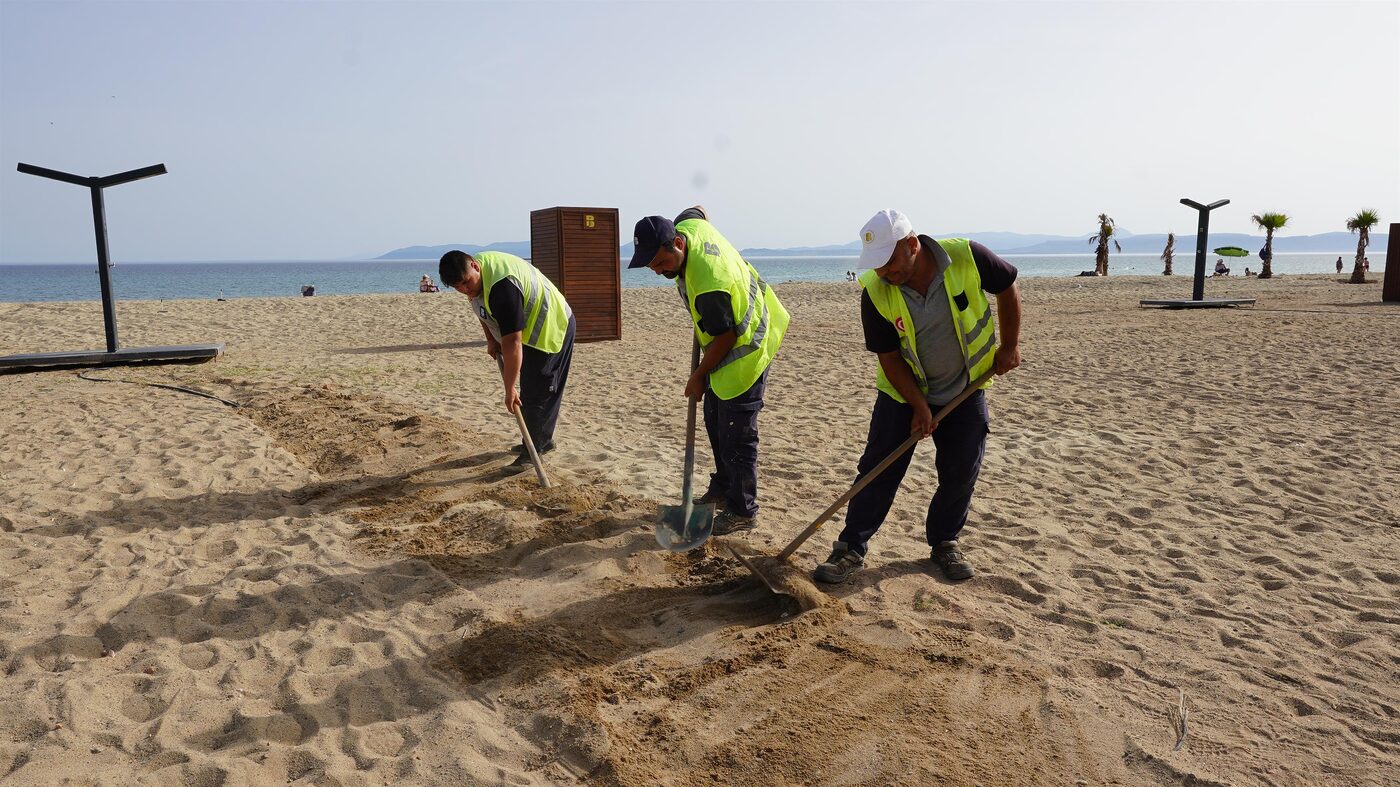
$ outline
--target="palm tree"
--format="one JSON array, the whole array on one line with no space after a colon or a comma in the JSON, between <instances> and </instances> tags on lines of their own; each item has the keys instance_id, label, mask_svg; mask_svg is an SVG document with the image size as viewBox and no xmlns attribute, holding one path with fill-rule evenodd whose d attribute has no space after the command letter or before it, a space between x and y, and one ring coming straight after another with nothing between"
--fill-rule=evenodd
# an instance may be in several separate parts
<instances>
[{"instance_id":1,"label":"palm tree","mask_svg":"<svg viewBox=\"0 0 1400 787\"><path fill-rule=\"evenodd\" d=\"M1266 244L1259 254L1263 265L1258 275L1258 279L1267 279L1272 277L1272 241L1274 232L1287 224L1289 217L1282 213L1275 213L1268 212L1261 214L1256 214L1251 216L1252 221L1260 228L1266 231Z\"/></svg>"},{"instance_id":2,"label":"palm tree","mask_svg":"<svg viewBox=\"0 0 1400 787\"><path fill-rule=\"evenodd\" d=\"M1114 220L1102 213L1098 215L1099 229L1096 235L1089 238L1088 243L1093 244L1097 243L1095 275L1104 276L1108 275L1108 244L1111 240L1121 254L1121 247L1116 240L1112 238L1116 231Z\"/></svg>"},{"instance_id":3,"label":"palm tree","mask_svg":"<svg viewBox=\"0 0 1400 787\"><path fill-rule=\"evenodd\" d=\"M1349 283L1366 283L1363 265L1365 250L1369 244L1369 232L1372 227L1379 223L1380 219L1378 212L1373 209L1363 209L1354 216L1347 220L1346 227L1350 232L1359 232L1359 236L1354 268Z\"/></svg>"},{"instance_id":4,"label":"palm tree","mask_svg":"<svg viewBox=\"0 0 1400 787\"><path fill-rule=\"evenodd\" d=\"M1164 262L1163 276L1168 276L1172 275L1173 252L1175 239L1174 233L1169 233L1167 237L1167 242L1161 257Z\"/></svg>"}]
</instances>

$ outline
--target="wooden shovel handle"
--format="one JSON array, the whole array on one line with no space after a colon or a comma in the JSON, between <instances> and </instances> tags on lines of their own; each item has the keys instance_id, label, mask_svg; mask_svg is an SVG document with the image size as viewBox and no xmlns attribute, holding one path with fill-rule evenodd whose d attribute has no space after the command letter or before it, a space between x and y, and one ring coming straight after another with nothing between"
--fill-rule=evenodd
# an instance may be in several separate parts
<instances>
[{"instance_id":1,"label":"wooden shovel handle","mask_svg":"<svg viewBox=\"0 0 1400 787\"><path fill-rule=\"evenodd\" d=\"M826 510L820 515L778 555L778 562L784 562L813 534L844 505L922 439L922 435L912 434L904 442L876 466L858 480ZM954 399L939 410L934 417L935 424L940 421L990 379L995 372L989 370L970 384Z\"/></svg>"},{"instance_id":2,"label":"wooden shovel handle","mask_svg":"<svg viewBox=\"0 0 1400 787\"><path fill-rule=\"evenodd\" d=\"M518 405L514 411L521 437L534 466L540 486L548 489L551 485L539 456L531 438L520 407ZM502 358L498 352L497 358L498 367L504 374L504 364Z\"/></svg>"}]
</instances>

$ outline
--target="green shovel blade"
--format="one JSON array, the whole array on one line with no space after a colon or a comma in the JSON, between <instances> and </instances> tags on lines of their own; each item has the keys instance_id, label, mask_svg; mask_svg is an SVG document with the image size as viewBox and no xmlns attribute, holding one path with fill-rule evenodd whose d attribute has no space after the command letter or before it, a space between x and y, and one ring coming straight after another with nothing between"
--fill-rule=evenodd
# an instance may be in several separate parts
<instances>
[{"instance_id":1,"label":"green shovel blade","mask_svg":"<svg viewBox=\"0 0 1400 787\"><path fill-rule=\"evenodd\" d=\"M659 545L671 551L687 551L701 545L711 536L713 529L715 509L713 504L691 506L689 519L686 518L686 506L660 505L660 517L655 531L656 539Z\"/></svg>"}]
</instances>

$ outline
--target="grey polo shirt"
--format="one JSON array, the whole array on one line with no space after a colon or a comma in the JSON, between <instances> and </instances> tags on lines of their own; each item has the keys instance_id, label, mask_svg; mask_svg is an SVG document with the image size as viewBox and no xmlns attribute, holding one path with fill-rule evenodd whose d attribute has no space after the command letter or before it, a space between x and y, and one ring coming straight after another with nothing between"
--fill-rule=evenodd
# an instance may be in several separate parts
<instances>
[{"instance_id":1,"label":"grey polo shirt","mask_svg":"<svg viewBox=\"0 0 1400 787\"><path fill-rule=\"evenodd\" d=\"M954 399L968 384L968 375L946 291L943 275L952 260L936 242L931 248L937 267L933 280L926 292L921 293L907 285L900 287L915 327L915 342L928 386L927 399L931 405L940 406Z\"/></svg>"}]
</instances>

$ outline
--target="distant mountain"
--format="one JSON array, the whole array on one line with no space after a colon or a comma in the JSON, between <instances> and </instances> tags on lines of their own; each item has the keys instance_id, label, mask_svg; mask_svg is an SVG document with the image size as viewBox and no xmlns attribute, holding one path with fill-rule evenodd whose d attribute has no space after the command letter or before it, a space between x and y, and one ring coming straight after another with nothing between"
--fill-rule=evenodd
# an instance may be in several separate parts
<instances>
[{"instance_id":1,"label":"distant mountain","mask_svg":"<svg viewBox=\"0 0 1400 787\"><path fill-rule=\"evenodd\" d=\"M746 248L739 250L741 255L757 257L792 256L798 257L805 256L859 256L859 241L853 241L848 244L781 248Z\"/></svg>"},{"instance_id":2,"label":"distant mountain","mask_svg":"<svg viewBox=\"0 0 1400 787\"><path fill-rule=\"evenodd\" d=\"M974 232L970 233L934 233L934 237L965 237L983 244L1000 254L1013 255L1049 254L1089 254L1093 251L1088 234L1081 236L1043 235L1001 232ZM1275 236L1273 249L1279 253L1338 253L1344 255L1355 250L1356 235L1344 231L1305 236ZM463 244L436 246L412 246L394 250L376 258L384 260L438 260L447 250L458 249L470 253L481 251L499 251L530 258L530 241L512 241L487 245ZM859 256L860 241L853 241L848 244L778 248L756 247L740 249L742 255L755 257ZM1166 243L1166 234L1124 235L1119 238L1123 253L1161 253ZM1263 247L1265 237L1238 233L1213 233L1208 237L1211 248L1231 245L1246 248L1254 255ZM1195 253L1195 235L1183 233L1176 237L1175 254ZM1371 234L1368 253L1383 254L1387 251L1388 234ZM623 266L630 261L634 247L630 242L619 248Z\"/></svg>"},{"instance_id":3,"label":"distant mountain","mask_svg":"<svg viewBox=\"0 0 1400 787\"><path fill-rule=\"evenodd\" d=\"M1076 236L1037 234L1026 234L1003 232L973 232L969 233L935 233L934 237L964 237L978 242L999 253L1004 253L1012 249L1032 246L1043 243L1058 241L1074 241ZM1120 243L1123 237L1132 237L1131 233L1127 233L1120 229Z\"/></svg>"},{"instance_id":4,"label":"distant mountain","mask_svg":"<svg viewBox=\"0 0 1400 787\"><path fill-rule=\"evenodd\" d=\"M1273 248L1276 253L1336 252L1344 254L1355 249L1357 237L1353 233L1334 232L1307 236L1275 236ZM1003 254L1076 254L1091 253L1093 248L1089 242L1090 235L1086 234L1080 238L1066 238L1046 241L1032 245L1006 249L994 249ZM1210 234L1208 241L1212 249L1222 246L1240 246L1256 255L1266 242L1264 236L1222 232ZM1132 235L1119 240L1123 253L1160 253L1166 245L1166 234ZM1174 254L1194 253L1196 237L1194 233L1177 234ZM1387 234L1371 234L1368 252L1380 253L1386 251L1388 239Z\"/></svg>"},{"instance_id":5,"label":"distant mountain","mask_svg":"<svg viewBox=\"0 0 1400 787\"><path fill-rule=\"evenodd\" d=\"M482 251L497 251L528 258L530 254L530 241L517 241L515 242L500 242L487 245L467 244L453 244L437 246L412 246L394 250L375 258L381 260L438 260L446 252L456 249L472 254Z\"/></svg>"}]
</instances>

